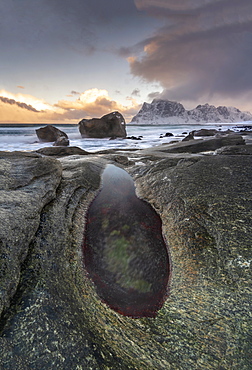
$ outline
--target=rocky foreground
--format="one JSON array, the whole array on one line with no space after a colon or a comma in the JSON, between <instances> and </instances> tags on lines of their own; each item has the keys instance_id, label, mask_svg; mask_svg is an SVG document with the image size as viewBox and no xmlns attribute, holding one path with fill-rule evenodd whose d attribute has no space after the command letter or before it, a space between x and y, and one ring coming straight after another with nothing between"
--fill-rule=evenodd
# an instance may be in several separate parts
<instances>
[{"instance_id":1,"label":"rocky foreground","mask_svg":"<svg viewBox=\"0 0 252 370\"><path fill-rule=\"evenodd\" d=\"M252 238L251 229L252 207L252 146L248 135L245 140L240 134L233 134L218 138L198 139L141 150L113 150L92 154L73 147L56 147L44 148L37 152L0 152L0 222L1 228L0 261L0 334L0 361L2 369L172 369L214 369L251 369L251 250ZM85 226L85 216L90 204L101 188L101 176L107 163L123 168L134 177L137 195L151 204L161 218L164 238L167 242L172 268L169 296L155 318L143 318L133 319L115 312L99 299L94 285L83 268L82 243Z\"/></svg>"}]
</instances>

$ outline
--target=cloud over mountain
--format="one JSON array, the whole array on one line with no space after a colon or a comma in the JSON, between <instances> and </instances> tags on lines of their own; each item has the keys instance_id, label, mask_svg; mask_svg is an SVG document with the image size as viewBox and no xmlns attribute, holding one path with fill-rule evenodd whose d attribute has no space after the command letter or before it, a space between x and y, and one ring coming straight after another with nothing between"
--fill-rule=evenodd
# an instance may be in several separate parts
<instances>
[{"instance_id":1,"label":"cloud over mountain","mask_svg":"<svg viewBox=\"0 0 252 370\"><path fill-rule=\"evenodd\" d=\"M129 62L132 74L141 77L148 81L158 81L164 88L163 98L179 100L199 100L203 97L207 100L217 98L226 99L240 97L251 100L252 96L252 78L251 69L252 47L252 2L248 0L180 0L134 0L138 9L147 12L152 16L159 17L162 27L152 36L140 43L127 50L130 57Z\"/></svg>"}]
</instances>

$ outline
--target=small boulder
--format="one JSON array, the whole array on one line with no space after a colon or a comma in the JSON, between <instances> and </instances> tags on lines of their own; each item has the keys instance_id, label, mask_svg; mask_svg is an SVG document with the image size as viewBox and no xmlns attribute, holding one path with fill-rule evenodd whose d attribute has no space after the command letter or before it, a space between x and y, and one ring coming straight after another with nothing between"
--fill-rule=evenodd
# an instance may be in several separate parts
<instances>
[{"instance_id":1,"label":"small boulder","mask_svg":"<svg viewBox=\"0 0 252 370\"><path fill-rule=\"evenodd\" d=\"M67 134L55 127L51 125L45 125L47 126L35 130L38 138L41 142L56 142L61 137L65 137L67 140L68 138Z\"/></svg>"},{"instance_id":2,"label":"small boulder","mask_svg":"<svg viewBox=\"0 0 252 370\"><path fill-rule=\"evenodd\" d=\"M164 134L165 135L161 134L160 137L160 138L167 137L173 137L174 135L172 133L168 132Z\"/></svg>"},{"instance_id":3,"label":"small boulder","mask_svg":"<svg viewBox=\"0 0 252 370\"><path fill-rule=\"evenodd\" d=\"M127 139L136 140L142 140L142 136L137 136L139 137L133 136L129 136L131 137L127 137Z\"/></svg>"},{"instance_id":4,"label":"small boulder","mask_svg":"<svg viewBox=\"0 0 252 370\"><path fill-rule=\"evenodd\" d=\"M168 137L173 137L174 136L173 133L168 132L163 136Z\"/></svg>"},{"instance_id":5,"label":"small boulder","mask_svg":"<svg viewBox=\"0 0 252 370\"><path fill-rule=\"evenodd\" d=\"M181 140L183 141L187 141L194 140L194 131L193 131L189 133L186 137Z\"/></svg>"},{"instance_id":6,"label":"small boulder","mask_svg":"<svg viewBox=\"0 0 252 370\"><path fill-rule=\"evenodd\" d=\"M102 138L119 137L126 138L126 125L125 120L121 113L116 111L103 116L102 118L82 119L79 123L79 130L82 138Z\"/></svg>"},{"instance_id":7,"label":"small boulder","mask_svg":"<svg viewBox=\"0 0 252 370\"><path fill-rule=\"evenodd\" d=\"M68 146L69 144L69 140L68 138L64 136L60 136L54 143L53 146Z\"/></svg>"}]
</instances>

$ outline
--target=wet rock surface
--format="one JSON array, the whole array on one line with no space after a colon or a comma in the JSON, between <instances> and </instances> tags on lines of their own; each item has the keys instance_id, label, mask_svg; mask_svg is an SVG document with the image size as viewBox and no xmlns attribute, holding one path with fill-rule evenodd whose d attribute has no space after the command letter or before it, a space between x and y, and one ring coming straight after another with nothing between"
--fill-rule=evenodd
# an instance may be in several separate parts
<instances>
[{"instance_id":1,"label":"wet rock surface","mask_svg":"<svg viewBox=\"0 0 252 370\"><path fill-rule=\"evenodd\" d=\"M146 369L251 369L251 275L252 155L236 155L232 148L226 155L205 155L201 152L193 154L186 152L170 153L166 144L158 147L135 151L112 151L107 153L83 155L65 155L56 159L37 153L0 153L0 198L1 236L0 257L1 322L0 353L1 364L4 369ZM163 235L169 246L172 270L169 296L155 318L141 318L135 319L121 315L102 302L83 264L82 240L86 224L85 216L92 202L100 191L102 174L108 163L120 166L129 172L134 180L138 197L149 203L161 218ZM250 145L237 145L240 150Z\"/></svg>"},{"instance_id":2,"label":"wet rock surface","mask_svg":"<svg viewBox=\"0 0 252 370\"><path fill-rule=\"evenodd\" d=\"M163 239L161 219L151 206L136 196L133 179L127 172L114 165L109 164L105 168L102 177L102 189L91 204L87 213L83 244L83 254L84 264L89 276L95 284L97 292L101 299L113 309L123 315L136 318L143 317L155 317L162 306L168 294L168 283L171 271L170 263L168 255L168 247Z\"/></svg>"}]
</instances>

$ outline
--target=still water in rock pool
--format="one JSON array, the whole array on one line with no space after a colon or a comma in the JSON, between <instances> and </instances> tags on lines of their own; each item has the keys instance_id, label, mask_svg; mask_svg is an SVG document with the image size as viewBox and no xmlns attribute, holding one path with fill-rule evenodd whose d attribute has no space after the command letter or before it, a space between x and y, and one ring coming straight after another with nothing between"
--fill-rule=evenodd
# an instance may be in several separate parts
<instances>
[{"instance_id":1,"label":"still water in rock pool","mask_svg":"<svg viewBox=\"0 0 252 370\"><path fill-rule=\"evenodd\" d=\"M95 284L96 290L102 301L121 314L132 317L155 317L158 311L162 306L167 294L170 271L170 263L166 244L163 238L161 219L151 205L136 196L133 179L125 170L113 165L107 165L102 176L102 189L91 204L86 216L86 226L83 245L84 264L89 276Z\"/></svg>"}]
</instances>

